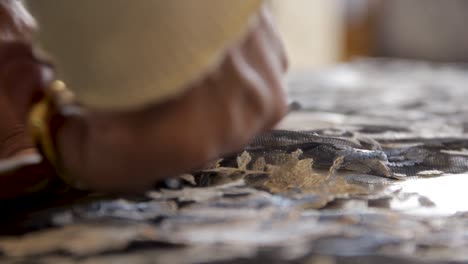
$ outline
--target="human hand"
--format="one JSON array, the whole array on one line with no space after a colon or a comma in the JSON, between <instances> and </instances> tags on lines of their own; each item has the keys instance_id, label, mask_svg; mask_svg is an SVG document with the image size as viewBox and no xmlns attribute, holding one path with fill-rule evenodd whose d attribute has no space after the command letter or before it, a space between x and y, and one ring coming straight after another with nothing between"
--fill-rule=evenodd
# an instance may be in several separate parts
<instances>
[{"instance_id":1,"label":"human hand","mask_svg":"<svg viewBox=\"0 0 468 264\"><path fill-rule=\"evenodd\" d=\"M62 124L55 133L59 152L68 174L93 189L104 191L131 191L142 190L151 186L157 180L200 167L209 160L240 149L256 134L272 127L286 114L286 102L282 80L282 76L287 67L285 53L269 14L263 11L257 24L252 27L244 38L229 49L220 64L188 89L186 93L165 103L152 106L132 112L106 112L90 109L82 115L65 117Z\"/></svg>"},{"instance_id":2,"label":"human hand","mask_svg":"<svg viewBox=\"0 0 468 264\"><path fill-rule=\"evenodd\" d=\"M35 147L26 130L26 121L30 106L42 96L44 87L51 78L51 70L50 65L38 58L34 53L31 42L32 34L35 29L35 21L24 8L20 1L12 0L0 1L0 159L7 158L18 154L31 152Z\"/></svg>"}]
</instances>

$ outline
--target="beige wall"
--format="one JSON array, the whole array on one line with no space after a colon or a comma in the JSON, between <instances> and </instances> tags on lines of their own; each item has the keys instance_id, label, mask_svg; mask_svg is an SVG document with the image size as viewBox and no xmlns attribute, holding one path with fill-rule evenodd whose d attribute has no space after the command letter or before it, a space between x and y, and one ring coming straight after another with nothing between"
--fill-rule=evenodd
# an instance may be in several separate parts
<instances>
[{"instance_id":1,"label":"beige wall","mask_svg":"<svg viewBox=\"0 0 468 264\"><path fill-rule=\"evenodd\" d=\"M286 48L290 59L291 67L291 71L299 71L309 69L315 69L328 66L336 62L340 58L342 47L342 18L341 14L342 6L340 0L272 0L273 12L277 20L280 31L284 39Z\"/></svg>"}]
</instances>

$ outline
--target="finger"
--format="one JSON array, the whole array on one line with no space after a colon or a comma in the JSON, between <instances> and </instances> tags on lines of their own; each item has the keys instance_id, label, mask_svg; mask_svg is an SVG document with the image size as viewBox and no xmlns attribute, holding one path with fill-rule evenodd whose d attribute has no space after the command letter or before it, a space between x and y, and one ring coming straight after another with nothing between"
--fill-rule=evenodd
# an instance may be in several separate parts
<instances>
[{"instance_id":1,"label":"finger","mask_svg":"<svg viewBox=\"0 0 468 264\"><path fill-rule=\"evenodd\" d=\"M36 29L36 23L34 19L31 15L25 8L22 1L14 0L2 0L0 3L0 41L16 41L20 40L29 42L32 38L33 33Z\"/></svg>"},{"instance_id":2,"label":"finger","mask_svg":"<svg viewBox=\"0 0 468 264\"><path fill-rule=\"evenodd\" d=\"M270 39L269 43L274 46L273 50L275 50L280 57L281 61L282 69L283 73L287 71L289 64L287 56L286 49L282 40L281 41L281 36L274 18L269 8L265 7L260 13L259 18L260 19L259 24L261 24L262 30L263 33L267 34L267 38Z\"/></svg>"},{"instance_id":3,"label":"finger","mask_svg":"<svg viewBox=\"0 0 468 264\"><path fill-rule=\"evenodd\" d=\"M287 110L286 103L286 89L283 80L283 76L285 64L284 59L285 55L280 40L277 35L272 33L270 26L272 25L265 22L263 18L252 30L247 39L239 54L239 58L245 60L245 64L241 69L246 76L253 75L257 80L253 91L257 91L260 98L265 108L263 113L265 113L263 130L269 129L275 125L285 114Z\"/></svg>"}]
</instances>

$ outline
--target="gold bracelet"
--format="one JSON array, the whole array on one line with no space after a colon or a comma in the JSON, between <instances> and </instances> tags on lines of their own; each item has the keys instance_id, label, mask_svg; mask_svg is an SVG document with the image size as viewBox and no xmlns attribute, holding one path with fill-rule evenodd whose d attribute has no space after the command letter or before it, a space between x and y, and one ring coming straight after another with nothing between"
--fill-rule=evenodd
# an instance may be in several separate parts
<instances>
[{"instance_id":1,"label":"gold bracelet","mask_svg":"<svg viewBox=\"0 0 468 264\"><path fill-rule=\"evenodd\" d=\"M64 167L53 140L50 127L53 116L59 113L56 105L52 100L50 96L46 95L44 98L33 106L29 115L29 127L34 141L41 152L54 168L58 177L69 186L78 189L83 189L82 185L76 180L68 176ZM53 87L59 85L63 88L63 82L57 81L52 84L51 89L53 93ZM69 92L67 90L67 97Z\"/></svg>"}]
</instances>

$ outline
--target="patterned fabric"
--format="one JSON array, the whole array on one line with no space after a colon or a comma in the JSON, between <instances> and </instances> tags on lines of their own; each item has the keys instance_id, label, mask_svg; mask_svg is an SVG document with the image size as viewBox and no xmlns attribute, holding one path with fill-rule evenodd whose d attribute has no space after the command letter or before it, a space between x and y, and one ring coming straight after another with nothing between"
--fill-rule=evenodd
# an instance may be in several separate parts
<instances>
[{"instance_id":1,"label":"patterned fabric","mask_svg":"<svg viewBox=\"0 0 468 264\"><path fill-rule=\"evenodd\" d=\"M87 106L111 109L130 109L160 102L181 93L192 82L208 71L220 60L225 50L244 33L262 6L262 0L247 0L239 1L223 0L167 1L142 0L129 2L128 0L66 0L43 0L41 1L29 1L29 7L38 20L41 30L39 37L46 50L50 52L56 60L60 78L64 80L74 92L80 102Z\"/></svg>"}]
</instances>

